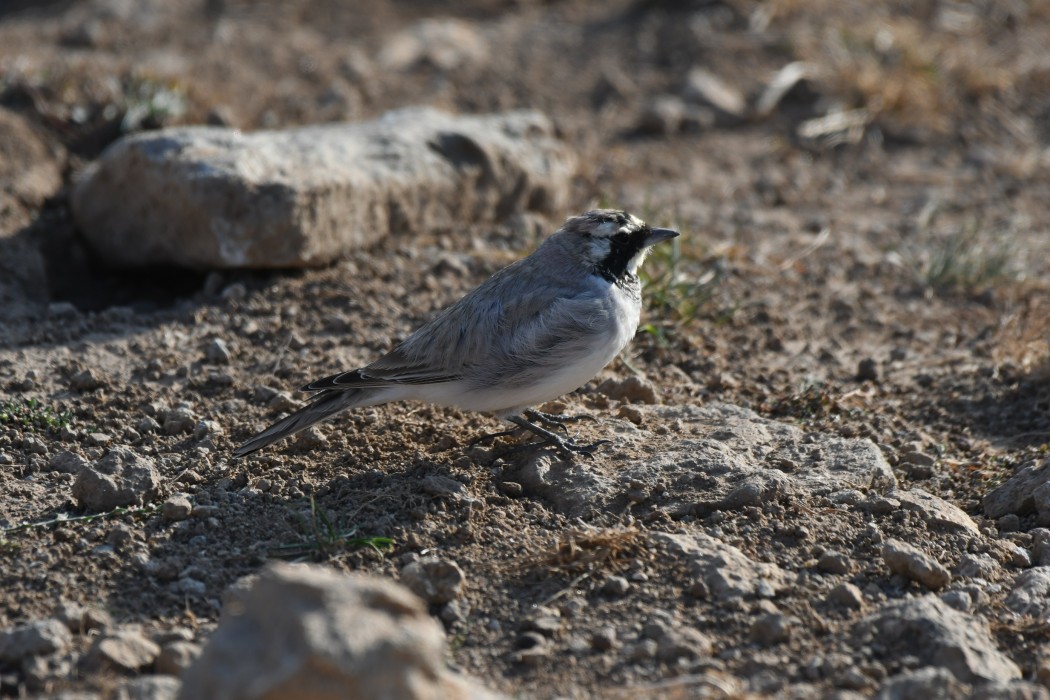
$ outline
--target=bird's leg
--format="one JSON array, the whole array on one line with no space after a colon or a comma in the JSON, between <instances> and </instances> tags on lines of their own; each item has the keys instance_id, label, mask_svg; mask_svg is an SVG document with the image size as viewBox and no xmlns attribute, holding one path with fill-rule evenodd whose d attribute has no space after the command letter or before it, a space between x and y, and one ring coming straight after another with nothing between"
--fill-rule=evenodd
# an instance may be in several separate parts
<instances>
[{"instance_id":1,"label":"bird's leg","mask_svg":"<svg viewBox=\"0 0 1050 700\"><path fill-rule=\"evenodd\" d=\"M612 442L608 440L601 440L589 445L579 445L570 439L562 437L553 432L533 423L521 416L511 416L506 419L516 425L531 432L541 438L544 443L553 447L564 456L571 458L575 454L582 454L591 458L600 446Z\"/></svg>"}]
</instances>

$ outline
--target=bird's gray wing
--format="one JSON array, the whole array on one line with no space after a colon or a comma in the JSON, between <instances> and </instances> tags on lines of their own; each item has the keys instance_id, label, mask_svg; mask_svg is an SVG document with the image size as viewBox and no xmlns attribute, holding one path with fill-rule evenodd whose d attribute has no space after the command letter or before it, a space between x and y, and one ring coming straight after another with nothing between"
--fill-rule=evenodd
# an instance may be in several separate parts
<instances>
[{"instance_id":1,"label":"bird's gray wing","mask_svg":"<svg viewBox=\"0 0 1050 700\"><path fill-rule=\"evenodd\" d=\"M455 381L476 376L501 362L520 363L519 357L533 357L546 349L550 354L558 345L569 343L594 323L593 309L573 298L580 291L565 283L566 277L526 259L505 268L421 327L396 348L366 367L336 374L308 384L303 390L314 391L328 389L377 388L400 384L429 384ZM561 353L553 352L552 359Z\"/></svg>"}]
</instances>

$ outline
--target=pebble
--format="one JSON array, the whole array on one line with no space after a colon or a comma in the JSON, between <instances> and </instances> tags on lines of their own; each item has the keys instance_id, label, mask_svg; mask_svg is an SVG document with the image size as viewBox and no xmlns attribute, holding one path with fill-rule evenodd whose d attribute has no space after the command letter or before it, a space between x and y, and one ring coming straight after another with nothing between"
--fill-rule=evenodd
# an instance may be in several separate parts
<instances>
[{"instance_id":1,"label":"pebble","mask_svg":"<svg viewBox=\"0 0 1050 700\"><path fill-rule=\"evenodd\" d=\"M70 380L70 387L77 391L92 391L102 386L103 382L90 367L74 375Z\"/></svg>"},{"instance_id":2,"label":"pebble","mask_svg":"<svg viewBox=\"0 0 1050 700\"><path fill-rule=\"evenodd\" d=\"M70 630L63 621L53 618L48 618L0 632L0 661L14 662L32 656L45 655L63 651L69 647L72 641Z\"/></svg>"},{"instance_id":3,"label":"pebble","mask_svg":"<svg viewBox=\"0 0 1050 700\"><path fill-rule=\"evenodd\" d=\"M613 575L606 578L601 587L601 591L607 595L618 597L625 595L630 589L631 585L624 576Z\"/></svg>"},{"instance_id":4,"label":"pebble","mask_svg":"<svg viewBox=\"0 0 1050 700\"><path fill-rule=\"evenodd\" d=\"M630 402L635 402L647 404L654 404L659 403L659 396L657 388L652 382L637 376L630 376L623 379L607 379L598 386L598 391L610 398Z\"/></svg>"},{"instance_id":5,"label":"pebble","mask_svg":"<svg viewBox=\"0 0 1050 700\"><path fill-rule=\"evenodd\" d=\"M181 493L176 493L167 498L162 505L161 509L162 517L169 522L175 522L184 520L188 518L192 512L193 507L188 495Z\"/></svg>"},{"instance_id":6,"label":"pebble","mask_svg":"<svg viewBox=\"0 0 1050 700\"><path fill-rule=\"evenodd\" d=\"M160 674L178 675L200 656L202 648L200 644L184 640L173 640L162 645L155 662L155 670Z\"/></svg>"},{"instance_id":7,"label":"pebble","mask_svg":"<svg viewBox=\"0 0 1050 700\"><path fill-rule=\"evenodd\" d=\"M849 572L850 568L850 559L843 553L832 550L828 550L821 555L817 564L818 568L825 572L833 574L845 574Z\"/></svg>"},{"instance_id":8,"label":"pebble","mask_svg":"<svg viewBox=\"0 0 1050 700\"><path fill-rule=\"evenodd\" d=\"M890 539L884 544L882 552L884 561L892 572L917 582L932 590L937 590L942 588L950 582L951 576L947 569L935 559L924 552L913 546L900 541Z\"/></svg>"},{"instance_id":9,"label":"pebble","mask_svg":"<svg viewBox=\"0 0 1050 700\"><path fill-rule=\"evenodd\" d=\"M878 366L877 362L871 358L865 358L859 361L856 377L857 381L878 381L879 377Z\"/></svg>"},{"instance_id":10,"label":"pebble","mask_svg":"<svg viewBox=\"0 0 1050 700\"><path fill-rule=\"evenodd\" d=\"M966 592L959 590L952 590L941 594L941 600L953 608L962 612L969 612L973 603L971 596Z\"/></svg>"},{"instance_id":11,"label":"pebble","mask_svg":"<svg viewBox=\"0 0 1050 700\"><path fill-rule=\"evenodd\" d=\"M192 410L184 406L179 406L164 413L163 428L166 435L176 435L186 433L190 433L195 427L197 420L195 415Z\"/></svg>"},{"instance_id":12,"label":"pebble","mask_svg":"<svg viewBox=\"0 0 1050 700\"><path fill-rule=\"evenodd\" d=\"M112 696L113 700L174 700L178 697L181 686L180 680L168 675L146 675L126 680L116 691Z\"/></svg>"},{"instance_id":13,"label":"pebble","mask_svg":"<svg viewBox=\"0 0 1050 700\"><path fill-rule=\"evenodd\" d=\"M84 664L90 671L107 672L133 672L150 665L160 653L160 647L152 641L143 636L139 631L132 629L123 629L104 634L96 638L84 657Z\"/></svg>"},{"instance_id":14,"label":"pebble","mask_svg":"<svg viewBox=\"0 0 1050 700\"><path fill-rule=\"evenodd\" d=\"M109 613L103 609L92 606L84 606L74 602L63 601L57 604L53 612L55 617L63 622L73 634L82 634L93 629L103 629L112 626L112 619Z\"/></svg>"},{"instance_id":15,"label":"pebble","mask_svg":"<svg viewBox=\"0 0 1050 700\"><path fill-rule=\"evenodd\" d=\"M229 364L231 357L231 353L225 341L221 339L217 338L211 341L207 348L205 353L207 361L216 364Z\"/></svg>"},{"instance_id":16,"label":"pebble","mask_svg":"<svg viewBox=\"0 0 1050 700\"><path fill-rule=\"evenodd\" d=\"M833 603L848 609L860 609L864 604L864 596L859 587L851 583L845 582L837 585L830 591L828 597L829 601Z\"/></svg>"},{"instance_id":17,"label":"pebble","mask_svg":"<svg viewBox=\"0 0 1050 700\"><path fill-rule=\"evenodd\" d=\"M152 417L148 416L144 416L137 421L134 427L140 434L147 434L157 432L161 429L160 424Z\"/></svg>"},{"instance_id":18,"label":"pebble","mask_svg":"<svg viewBox=\"0 0 1050 700\"><path fill-rule=\"evenodd\" d=\"M797 622L793 617L777 612L764 614L752 624L749 633L750 641L763 645L771 645L787 641L790 637L793 628Z\"/></svg>"},{"instance_id":19,"label":"pebble","mask_svg":"<svg viewBox=\"0 0 1050 700\"><path fill-rule=\"evenodd\" d=\"M615 628L607 626L598 629L592 635L590 641L592 648L598 651L608 651L618 647L618 641Z\"/></svg>"},{"instance_id":20,"label":"pebble","mask_svg":"<svg viewBox=\"0 0 1050 700\"><path fill-rule=\"evenodd\" d=\"M405 566L400 573L401 582L428 603L444 604L453 600L461 594L465 580L465 575L458 565L450 559L434 557L423 557Z\"/></svg>"}]
</instances>

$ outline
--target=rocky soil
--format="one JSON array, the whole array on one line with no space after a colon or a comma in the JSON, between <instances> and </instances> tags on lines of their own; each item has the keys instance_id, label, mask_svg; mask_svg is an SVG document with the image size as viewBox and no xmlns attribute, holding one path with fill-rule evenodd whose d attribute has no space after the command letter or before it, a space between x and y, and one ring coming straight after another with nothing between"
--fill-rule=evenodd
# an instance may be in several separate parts
<instances>
[{"instance_id":1,"label":"rocky soil","mask_svg":"<svg viewBox=\"0 0 1050 700\"><path fill-rule=\"evenodd\" d=\"M418 697L1050 697L1050 236L1050 62L1050 11L1040 2L474 2L290 2L68 0L0 6L0 697L161 698L301 692L270 673L278 663L297 668L296 685L328 668L338 697L370 692L379 677ZM593 417L571 426L584 440L612 440L593 460L568 461L510 438L470 445L503 425L490 417L412 403L357 410L241 462L229 450L304 399L294 389L317 377L367 362L503 265L526 254L566 216L600 204L621 207L684 235L648 260L644 326L627 352L590 384L544 409ZM277 133L328 122L380 123L390 109L433 107L441 130L410 147L378 126L354 127L345 168L325 149L326 166L265 191L255 165L234 167L208 221L245 222L266 205L312 232L275 263L213 246L233 228L184 226L201 200L180 198L194 171L111 168L110 188L84 184L116 139L189 124ZM479 126L456 132L456 114L533 120L489 138ZM288 150L258 146L272 172L295 173ZM345 191L367 193L368 208L346 206Z\"/></svg>"}]
</instances>

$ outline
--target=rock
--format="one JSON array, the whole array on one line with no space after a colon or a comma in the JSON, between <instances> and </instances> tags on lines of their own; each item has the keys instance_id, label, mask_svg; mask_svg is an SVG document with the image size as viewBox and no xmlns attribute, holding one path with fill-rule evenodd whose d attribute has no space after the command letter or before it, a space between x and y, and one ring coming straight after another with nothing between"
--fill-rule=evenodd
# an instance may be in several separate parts
<instances>
[{"instance_id":1,"label":"rock","mask_svg":"<svg viewBox=\"0 0 1050 700\"><path fill-rule=\"evenodd\" d=\"M984 497L982 504L985 516L994 519L998 519L1008 514L1026 515L1037 511L1036 491L1042 496L1046 496L1046 491L1040 489L1050 483L1050 458L1040 464L1026 466ZM1039 504L1043 509L1038 512L1040 525L1050 525L1050 503L1041 497Z\"/></svg>"},{"instance_id":2,"label":"rock","mask_svg":"<svg viewBox=\"0 0 1050 700\"><path fill-rule=\"evenodd\" d=\"M847 574L850 570L850 558L843 553L832 550L828 550L823 553L818 560L817 565L819 569L825 572L833 574Z\"/></svg>"},{"instance_id":3,"label":"rock","mask_svg":"<svg viewBox=\"0 0 1050 700\"><path fill-rule=\"evenodd\" d=\"M621 597L627 593L630 588L630 584L625 577L617 575L611 575L606 578L601 587L601 592L607 595L615 597Z\"/></svg>"},{"instance_id":4,"label":"rock","mask_svg":"<svg viewBox=\"0 0 1050 700\"><path fill-rule=\"evenodd\" d=\"M46 655L64 651L70 646L72 639L69 629L62 621L52 618L32 622L18 627L0 632L0 661L12 662L21 660L28 657Z\"/></svg>"},{"instance_id":5,"label":"rock","mask_svg":"<svg viewBox=\"0 0 1050 700\"><path fill-rule=\"evenodd\" d=\"M951 672L944 668L932 666L904 672L887 680L879 689L875 697L878 700L955 700L956 698L967 697L968 687L959 681Z\"/></svg>"},{"instance_id":6,"label":"rock","mask_svg":"<svg viewBox=\"0 0 1050 700\"><path fill-rule=\"evenodd\" d=\"M154 665L157 673L178 676L200 656L202 648L200 644L184 640L175 640L163 644Z\"/></svg>"},{"instance_id":7,"label":"rock","mask_svg":"<svg viewBox=\"0 0 1050 700\"><path fill-rule=\"evenodd\" d=\"M882 555L884 560L891 571L895 573L920 583L930 589L935 590L942 588L950 582L951 576L948 570L935 559L915 547L897 540L889 540L883 546Z\"/></svg>"},{"instance_id":8,"label":"rock","mask_svg":"<svg viewBox=\"0 0 1050 700\"><path fill-rule=\"evenodd\" d=\"M42 132L38 132L31 123L15 112L7 109L0 109L0 130L6 137L0 140L0 199L12 198L25 208L34 208L42 204L45 199L58 191L62 181L62 167L60 159Z\"/></svg>"},{"instance_id":9,"label":"rock","mask_svg":"<svg viewBox=\"0 0 1050 700\"><path fill-rule=\"evenodd\" d=\"M72 495L81 506L93 512L107 511L120 506L140 505L155 495L161 483L160 475L153 462L137 454L127 447L115 447L103 458L82 469L72 486Z\"/></svg>"},{"instance_id":10,"label":"rock","mask_svg":"<svg viewBox=\"0 0 1050 700\"><path fill-rule=\"evenodd\" d=\"M853 631L854 643L881 650L879 656L900 659L911 656L916 658L924 665L940 666L949 670L958 680L968 683L991 681L1008 681L1021 677L1020 668L996 648L985 621L952 609L933 594L921 597L892 602L881 607L873 614L855 624Z\"/></svg>"},{"instance_id":11,"label":"rock","mask_svg":"<svg viewBox=\"0 0 1050 700\"><path fill-rule=\"evenodd\" d=\"M103 386L104 382L92 368L87 368L72 376L70 380L70 387L77 391L92 391Z\"/></svg>"},{"instance_id":12,"label":"rock","mask_svg":"<svg viewBox=\"0 0 1050 700\"><path fill-rule=\"evenodd\" d=\"M694 68L689 73L682 94L686 99L708 105L716 109L724 121L735 122L747 115L747 103L743 94L723 81L712 73L702 68Z\"/></svg>"},{"instance_id":13,"label":"rock","mask_svg":"<svg viewBox=\"0 0 1050 700\"><path fill-rule=\"evenodd\" d=\"M595 650L600 652L607 651L614 649L619 645L615 628L606 626L600 628L593 633L590 640L592 646Z\"/></svg>"},{"instance_id":14,"label":"rock","mask_svg":"<svg viewBox=\"0 0 1050 700\"><path fill-rule=\"evenodd\" d=\"M1050 566L1038 566L1023 572L1015 578L1014 587L1004 602L1007 607L1018 614L1040 619L1045 618L1050 611Z\"/></svg>"},{"instance_id":15,"label":"rock","mask_svg":"<svg viewBox=\"0 0 1050 700\"><path fill-rule=\"evenodd\" d=\"M113 700L175 700L178 696L182 684L178 679L168 675L147 675L127 680L118 687L112 697Z\"/></svg>"},{"instance_id":16,"label":"rock","mask_svg":"<svg viewBox=\"0 0 1050 700\"><path fill-rule=\"evenodd\" d=\"M607 379L598 386L598 391L613 399L639 403L652 404L659 403L659 393L657 388L652 382L637 376L633 375L622 379Z\"/></svg>"},{"instance_id":17,"label":"rock","mask_svg":"<svg viewBox=\"0 0 1050 700\"><path fill-rule=\"evenodd\" d=\"M677 625L673 625L658 621L646 624L641 635L646 639L656 642L655 657L661 661L671 663L681 658L688 659L697 659L710 656L713 646L711 640L705 635L694 628Z\"/></svg>"},{"instance_id":18,"label":"rock","mask_svg":"<svg viewBox=\"0 0 1050 700\"><path fill-rule=\"evenodd\" d=\"M659 508L702 517L715 510L735 510L779 501L820 497L855 489L876 494L897 486L893 471L874 442L863 439L847 439L816 433L805 433L797 427L760 417L751 410L713 402L702 406L652 406L645 409L646 425L675 425L675 440L663 450L651 451L654 433L626 421L605 421L600 436L634 449L647 456L627 461L608 458L612 448L599 452L594 460L563 461L545 449L532 452L503 475L522 485L525 494L544 499L563 515L581 518L597 512L621 513L625 494L630 500L637 490L631 484L644 484L650 493L654 484L675 484L675 488L658 493Z\"/></svg>"},{"instance_id":19,"label":"rock","mask_svg":"<svg viewBox=\"0 0 1050 700\"><path fill-rule=\"evenodd\" d=\"M80 456L68 450L61 450L53 455L49 461L49 465L50 469L63 473L72 474L78 474L83 468L87 466L87 462Z\"/></svg>"},{"instance_id":20,"label":"rock","mask_svg":"<svg viewBox=\"0 0 1050 700\"><path fill-rule=\"evenodd\" d=\"M1046 687L1033 682L1021 680L989 683L975 687L968 700L1050 700L1050 691Z\"/></svg>"},{"instance_id":21,"label":"rock","mask_svg":"<svg viewBox=\"0 0 1050 700\"><path fill-rule=\"evenodd\" d=\"M955 572L957 576L967 578L976 578L989 579L994 577L1001 567L996 560L989 555L981 553L982 554L965 554L960 561L956 568Z\"/></svg>"},{"instance_id":22,"label":"rock","mask_svg":"<svg viewBox=\"0 0 1050 700\"><path fill-rule=\"evenodd\" d=\"M398 110L370 123L313 126L283 131L242 132L219 127L185 127L146 132L121 139L85 170L71 194L73 213L81 231L105 261L117 265L173 264L198 268L276 268L320 266L393 233L407 235L424 230L462 227L462 222L495 222L523 209L559 214L566 206L576 158L555 136L551 121L537 112L516 112L483 116L454 116L428 107Z\"/></svg>"},{"instance_id":23,"label":"rock","mask_svg":"<svg viewBox=\"0 0 1050 700\"><path fill-rule=\"evenodd\" d=\"M686 116L687 106L681 98L671 95L659 95L646 102L638 119L637 132L644 134L669 135L677 133L681 128Z\"/></svg>"},{"instance_id":24,"label":"rock","mask_svg":"<svg viewBox=\"0 0 1050 700\"><path fill-rule=\"evenodd\" d=\"M215 364L229 364L231 357L231 353L226 342L218 338L214 338L208 346L205 352L205 356L208 362Z\"/></svg>"},{"instance_id":25,"label":"rock","mask_svg":"<svg viewBox=\"0 0 1050 700\"><path fill-rule=\"evenodd\" d=\"M691 574L703 580L711 596L719 600L760 597L771 597L788 583L786 574L775 564L755 562L734 547L703 533L696 533L691 535L655 532L650 536L655 543L664 545L668 552L686 558Z\"/></svg>"},{"instance_id":26,"label":"rock","mask_svg":"<svg viewBox=\"0 0 1050 700\"><path fill-rule=\"evenodd\" d=\"M435 18L423 20L385 39L377 62L386 70L401 71L423 64L445 71L486 63L489 57L489 42L473 23L451 18Z\"/></svg>"},{"instance_id":27,"label":"rock","mask_svg":"<svg viewBox=\"0 0 1050 700\"><path fill-rule=\"evenodd\" d=\"M898 490L891 492L889 496L899 501L901 508L918 513L931 529L949 532L957 532L976 537L980 537L980 531L973 519L958 507L922 489L915 488L908 490Z\"/></svg>"},{"instance_id":28,"label":"rock","mask_svg":"<svg viewBox=\"0 0 1050 700\"><path fill-rule=\"evenodd\" d=\"M424 557L409 564L401 570L401 582L429 604L442 604L450 602L461 594L465 578L464 573L453 560L434 557Z\"/></svg>"},{"instance_id":29,"label":"rock","mask_svg":"<svg viewBox=\"0 0 1050 700\"><path fill-rule=\"evenodd\" d=\"M72 602L60 602L56 607L53 614L57 619L61 620L73 634L82 634L95 629L104 629L112 625L112 619L109 613L103 609L92 606L85 606Z\"/></svg>"},{"instance_id":30,"label":"rock","mask_svg":"<svg viewBox=\"0 0 1050 700\"><path fill-rule=\"evenodd\" d=\"M165 434L170 435L176 435L192 432L197 422L197 418L192 410L185 406L180 406L165 412L162 423Z\"/></svg>"},{"instance_id":31,"label":"rock","mask_svg":"<svg viewBox=\"0 0 1050 700\"><path fill-rule=\"evenodd\" d=\"M497 697L465 678L447 671L443 632L418 598L405 588L383 579L338 573L326 567L277 563L266 567L251 583L232 596L199 659L183 674L182 700L310 698L320 700L343 698L440 698L480 700Z\"/></svg>"},{"instance_id":32,"label":"rock","mask_svg":"<svg viewBox=\"0 0 1050 700\"><path fill-rule=\"evenodd\" d=\"M838 584L829 592L828 599L831 603L835 604L847 609L860 609L864 604L864 597L862 592L856 585L847 582Z\"/></svg>"},{"instance_id":33,"label":"rock","mask_svg":"<svg viewBox=\"0 0 1050 700\"><path fill-rule=\"evenodd\" d=\"M756 101L755 106L755 114L762 117L769 116L787 95L801 86L809 79L814 71L812 66L803 62L796 61L782 67L768 84Z\"/></svg>"},{"instance_id":34,"label":"rock","mask_svg":"<svg viewBox=\"0 0 1050 700\"><path fill-rule=\"evenodd\" d=\"M136 629L123 629L111 631L96 637L83 659L84 667L93 672L105 672L130 673L138 671L152 664L160 652L160 647Z\"/></svg>"},{"instance_id":35,"label":"rock","mask_svg":"<svg viewBox=\"0 0 1050 700\"><path fill-rule=\"evenodd\" d=\"M749 633L750 640L760 645L770 645L784 642L790 639L792 628L798 624L798 620L790 616L778 612L776 613L768 613L758 618L751 626Z\"/></svg>"},{"instance_id":36,"label":"rock","mask_svg":"<svg viewBox=\"0 0 1050 700\"><path fill-rule=\"evenodd\" d=\"M168 497L161 506L161 514L164 519L170 522L175 522L184 520L188 518L192 511L192 504L188 496L182 493L177 493Z\"/></svg>"},{"instance_id":37,"label":"rock","mask_svg":"<svg viewBox=\"0 0 1050 700\"><path fill-rule=\"evenodd\" d=\"M871 358L865 358L859 361L856 376L857 381L878 381L879 377L877 362Z\"/></svg>"}]
</instances>

